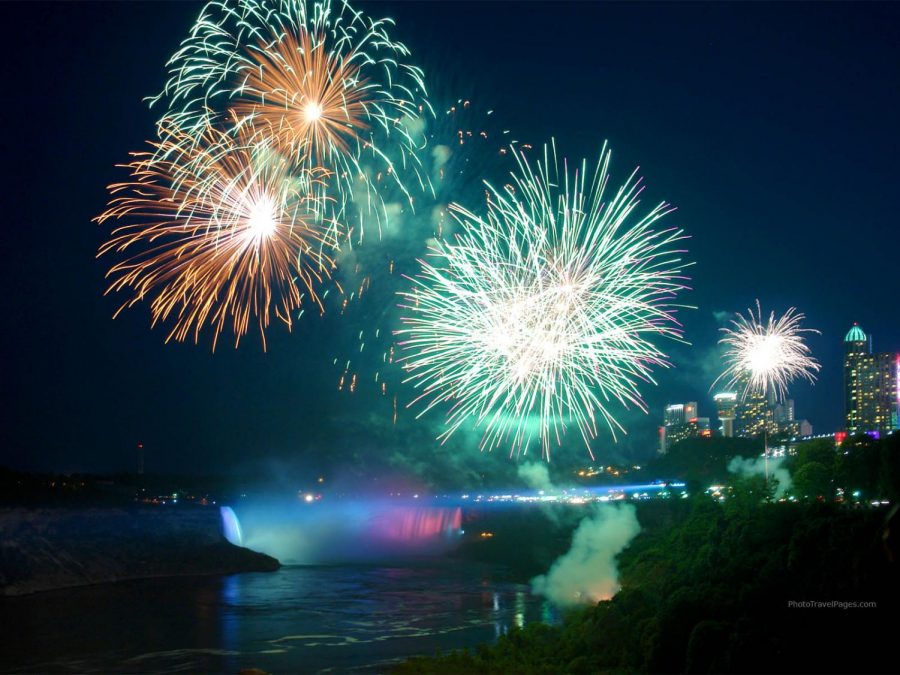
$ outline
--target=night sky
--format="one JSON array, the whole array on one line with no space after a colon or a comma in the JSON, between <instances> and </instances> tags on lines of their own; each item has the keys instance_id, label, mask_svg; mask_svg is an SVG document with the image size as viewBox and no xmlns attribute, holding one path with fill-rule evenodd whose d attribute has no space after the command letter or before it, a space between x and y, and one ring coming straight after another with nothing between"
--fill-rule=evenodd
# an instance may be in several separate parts
<instances>
[{"instance_id":1,"label":"night sky","mask_svg":"<svg viewBox=\"0 0 900 675\"><path fill-rule=\"evenodd\" d=\"M683 315L689 347L666 344L676 368L659 373L659 387L643 387L652 414L623 414L630 435L615 446L605 432L593 445L599 459L643 458L653 450L655 428L667 401L700 400L701 414L713 416L708 387L716 372L716 333L724 313L747 309L756 299L779 313L795 305L821 333L808 342L823 365L819 383L793 387L798 416L809 418L817 431L833 431L841 425L841 339L854 320L873 336L876 350L900 351L896 262L898 241L895 199L900 178L900 4L704 3L421 3L361 3L369 15L395 18L394 38L406 43L426 74L435 110L443 111L460 96L494 112L489 121L535 147L554 137L564 156L595 161L605 138L613 149L613 180L624 180L637 164L648 185L646 206L664 199L679 207L668 221L688 231L693 291L683 299L699 309ZM390 406L375 394L338 392L333 360L361 325L308 311L289 334L279 323L269 328L267 354L252 331L235 351L226 335L213 355L208 335L197 344L164 344L165 330L151 328L146 304L111 318L121 299L103 296L108 261L94 258L108 230L90 222L106 205L105 186L126 176L114 167L151 137L158 115L141 100L163 88L166 63L200 11L199 3L2 3L0 16L5 26L3 121L5 261L2 276L4 422L0 426L0 464L29 470L134 471L136 442L144 442L151 471L240 472L257 462L316 467L383 466L402 471L452 471L507 462L505 452L479 458L476 441L464 434L441 450L432 439L440 419L415 420L404 410L396 427L390 423ZM575 436L554 460L565 466L588 459Z\"/></svg>"}]
</instances>

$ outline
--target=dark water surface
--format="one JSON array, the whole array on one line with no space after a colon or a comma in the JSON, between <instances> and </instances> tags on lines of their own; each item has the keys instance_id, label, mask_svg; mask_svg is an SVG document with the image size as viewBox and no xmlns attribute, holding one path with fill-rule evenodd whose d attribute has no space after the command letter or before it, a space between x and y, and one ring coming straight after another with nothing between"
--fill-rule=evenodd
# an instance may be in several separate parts
<instances>
[{"instance_id":1,"label":"dark water surface","mask_svg":"<svg viewBox=\"0 0 900 675\"><path fill-rule=\"evenodd\" d=\"M405 657L492 641L512 625L557 619L545 601L530 594L528 586L505 580L502 568L457 561L442 560L391 565L286 567L277 572L214 577L152 579L57 591L0 601L0 672L192 672L237 673L240 669L254 667L275 673L345 672L353 670L385 672Z\"/></svg>"}]
</instances>

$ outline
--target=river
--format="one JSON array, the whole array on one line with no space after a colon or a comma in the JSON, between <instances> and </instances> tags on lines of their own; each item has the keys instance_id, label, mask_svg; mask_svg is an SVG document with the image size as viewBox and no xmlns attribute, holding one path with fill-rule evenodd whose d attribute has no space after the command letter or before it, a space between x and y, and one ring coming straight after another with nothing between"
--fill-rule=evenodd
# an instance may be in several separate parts
<instances>
[{"instance_id":1,"label":"river","mask_svg":"<svg viewBox=\"0 0 900 675\"><path fill-rule=\"evenodd\" d=\"M509 580L502 567L448 559L372 565L287 566L276 572L214 577L162 578L76 588L0 600L0 672L192 672L235 673L244 668L258 668L271 673L388 672L392 664L411 655L426 654L493 641L513 625L559 619L547 602L530 594L529 587Z\"/></svg>"}]
</instances>

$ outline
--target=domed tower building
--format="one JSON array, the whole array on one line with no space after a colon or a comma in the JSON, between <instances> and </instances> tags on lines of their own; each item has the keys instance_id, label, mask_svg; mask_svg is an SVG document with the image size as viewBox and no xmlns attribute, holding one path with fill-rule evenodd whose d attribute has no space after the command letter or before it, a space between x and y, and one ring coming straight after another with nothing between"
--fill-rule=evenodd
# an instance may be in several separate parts
<instances>
[{"instance_id":1,"label":"domed tower building","mask_svg":"<svg viewBox=\"0 0 900 675\"><path fill-rule=\"evenodd\" d=\"M872 353L871 337L866 335L858 324L854 324L844 338L845 352L843 375L844 383L844 401L845 429L848 434L869 433L880 436L898 428L898 407L900 403L900 391L898 387L898 373L900 369L900 355L893 353Z\"/></svg>"}]
</instances>

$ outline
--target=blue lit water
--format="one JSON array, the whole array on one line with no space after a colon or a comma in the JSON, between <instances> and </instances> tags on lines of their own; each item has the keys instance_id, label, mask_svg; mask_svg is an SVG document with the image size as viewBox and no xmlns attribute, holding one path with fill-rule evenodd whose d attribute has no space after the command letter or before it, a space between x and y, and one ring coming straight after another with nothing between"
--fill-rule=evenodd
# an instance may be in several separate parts
<instances>
[{"instance_id":1,"label":"blue lit water","mask_svg":"<svg viewBox=\"0 0 900 675\"><path fill-rule=\"evenodd\" d=\"M277 572L214 577L152 579L57 591L26 597L0 600L0 672L191 672L236 673L246 667L276 673L346 672L351 671L387 672L395 662L409 656L474 645L495 640L513 624L558 619L546 602L530 594L528 586L506 580L502 568L446 559L393 565L286 567Z\"/></svg>"}]
</instances>

